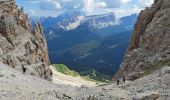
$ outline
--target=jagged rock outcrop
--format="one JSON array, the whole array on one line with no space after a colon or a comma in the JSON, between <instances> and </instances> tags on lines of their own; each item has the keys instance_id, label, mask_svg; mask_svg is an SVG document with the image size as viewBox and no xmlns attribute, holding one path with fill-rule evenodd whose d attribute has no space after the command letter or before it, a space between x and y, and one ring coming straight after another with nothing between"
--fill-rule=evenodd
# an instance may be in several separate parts
<instances>
[{"instance_id":1,"label":"jagged rock outcrop","mask_svg":"<svg viewBox=\"0 0 170 100\"><path fill-rule=\"evenodd\" d=\"M154 4L149 8L147 8L140 13L138 19L138 20L135 26L135 29L132 36L132 40L130 44L126 54L123 62L119 70L114 77L114 79L119 78L124 74L124 75L128 76L133 77L134 75L140 77L148 70L156 69L156 68L158 64L161 68L161 64L165 64L164 61L169 62L170 60L170 0L154 0Z\"/></svg>"},{"instance_id":2,"label":"jagged rock outcrop","mask_svg":"<svg viewBox=\"0 0 170 100\"><path fill-rule=\"evenodd\" d=\"M16 5L15 0L0 0L0 61L12 67L22 71L22 67L26 67L26 73L50 80L51 80L52 73L49 67L49 62L47 46L46 41L43 35L43 30L40 24L38 23L37 22L34 29L32 29L30 24L28 18L27 14L24 13L22 8L18 9Z\"/></svg>"}]
</instances>

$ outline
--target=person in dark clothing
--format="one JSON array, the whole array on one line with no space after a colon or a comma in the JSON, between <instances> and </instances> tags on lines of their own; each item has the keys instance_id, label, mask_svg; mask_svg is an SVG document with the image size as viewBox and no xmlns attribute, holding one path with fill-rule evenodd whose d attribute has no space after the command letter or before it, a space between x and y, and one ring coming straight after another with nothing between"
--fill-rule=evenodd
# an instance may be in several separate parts
<instances>
[{"instance_id":1,"label":"person in dark clothing","mask_svg":"<svg viewBox=\"0 0 170 100\"><path fill-rule=\"evenodd\" d=\"M27 69L23 66L25 65L22 65L23 75L25 73Z\"/></svg>"},{"instance_id":2,"label":"person in dark clothing","mask_svg":"<svg viewBox=\"0 0 170 100\"><path fill-rule=\"evenodd\" d=\"M124 74L123 76L123 81L125 84L125 79L126 81Z\"/></svg>"},{"instance_id":3,"label":"person in dark clothing","mask_svg":"<svg viewBox=\"0 0 170 100\"><path fill-rule=\"evenodd\" d=\"M117 80L117 85L119 85L119 80Z\"/></svg>"}]
</instances>

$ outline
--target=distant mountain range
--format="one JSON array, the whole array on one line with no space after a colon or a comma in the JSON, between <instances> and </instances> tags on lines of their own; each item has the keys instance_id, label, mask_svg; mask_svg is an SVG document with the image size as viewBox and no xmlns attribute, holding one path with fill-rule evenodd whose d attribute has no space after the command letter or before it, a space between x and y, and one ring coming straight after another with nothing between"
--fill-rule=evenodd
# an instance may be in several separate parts
<instances>
[{"instance_id":1,"label":"distant mountain range","mask_svg":"<svg viewBox=\"0 0 170 100\"><path fill-rule=\"evenodd\" d=\"M40 18L39 20L44 28L46 38L48 42L48 46L49 50L51 63L55 64L56 63L60 63L65 64L71 68L69 69L73 69L81 73L89 72L91 70L95 70L100 73L108 77L109 78L116 72L119 66L123 60L123 57L128 46L131 34L133 30L133 27L137 19L137 14L135 14L121 18L122 19L116 19L114 13L110 13L101 15L87 16L84 14L80 12L72 12L74 13L69 13L63 14L57 17L52 17ZM35 23L35 19L33 17L31 20L33 25Z\"/></svg>"}]
</instances>

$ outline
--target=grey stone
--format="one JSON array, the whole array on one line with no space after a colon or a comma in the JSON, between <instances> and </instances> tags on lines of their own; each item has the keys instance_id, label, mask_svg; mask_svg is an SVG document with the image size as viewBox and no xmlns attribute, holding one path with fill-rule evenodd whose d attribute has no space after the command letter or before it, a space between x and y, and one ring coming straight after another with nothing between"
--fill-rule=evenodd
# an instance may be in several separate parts
<instances>
[{"instance_id":1,"label":"grey stone","mask_svg":"<svg viewBox=\"0 0 170 100\"><path fill-rule=\"evenodd\" d=\"M41 23L36 23L35 27L36 28L32 29L28 19L28 15L23 12L22 10L17 8L15 0L0 0L0 61L4 63L9 65L9 66L17 69L21 71L22 71L22 67L25 67L27 69L26 72L36 76L42 78L49 80L53 79L52 78L52 72L49 67L50 62L49 61L47 44L43 34L43 30L40 24Z\"/></svg>"},{"instance_id":2,"label":"grey stone","mask_svg":"<svg viewBox=\"0 0 170 100\"><path fill-rule=\"evenodd\" d=\"M157 100L160 96L160 94L155 92L150 92L146 93L142 93L138 94L138 96L133 98L133 100Z\"/></svg>"},{"instance_id":3,"label":"grey stone","mask_svg":"<svg viewBox=\"0 0 170 100\"><path fill-rule=\"evenodd\" d=\"M144 72L135 72L130 74L129 75L129 80L133 81L141 77L143 73Z\"/></svg>"},{"instance_id":4,"label":"grey stone","mask_svg":"<svg viewBox=\"0 0 170 100\"><path fill-rule=\"evenodd\" d=\"M137 22L134 28L134 32L133 33L131 42L129 46L126 54L124 58L123 65L122 63L119 70L113 78L117 78L122 77L120 76L124 74L128 76L130 76L128 75L134 72L141 72L149 68L152 69L153 66L162 61L170 59L170 52L169 54L170 48L170 16L170 10L169 12L170 6L170 1L168 0L154 0L154 4L150 7L144 10L143 9L139 15ZM142 67L140 64L142 61Z\"/></svg>"}]
</instances>

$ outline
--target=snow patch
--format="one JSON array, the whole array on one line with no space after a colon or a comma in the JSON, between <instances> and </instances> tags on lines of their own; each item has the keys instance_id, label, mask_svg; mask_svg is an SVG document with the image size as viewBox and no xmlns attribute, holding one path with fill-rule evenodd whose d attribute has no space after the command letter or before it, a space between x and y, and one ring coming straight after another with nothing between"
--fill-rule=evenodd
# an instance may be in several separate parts
<instances>
[{"instance_id":1,"label":"snow patch","mask_svg":"<svg viewBox=\"0 0 170 100\"><path fill-rule=\"evenodd\" d=\"M75 29L79 26L80 26L81 22L82 21L83 21L85 17L83 16L78 16L76 17L74 22L70 23L66 26L60 25L59 26L65 30L67 30L67 31Z\"/></svg>"}]
</instances>

